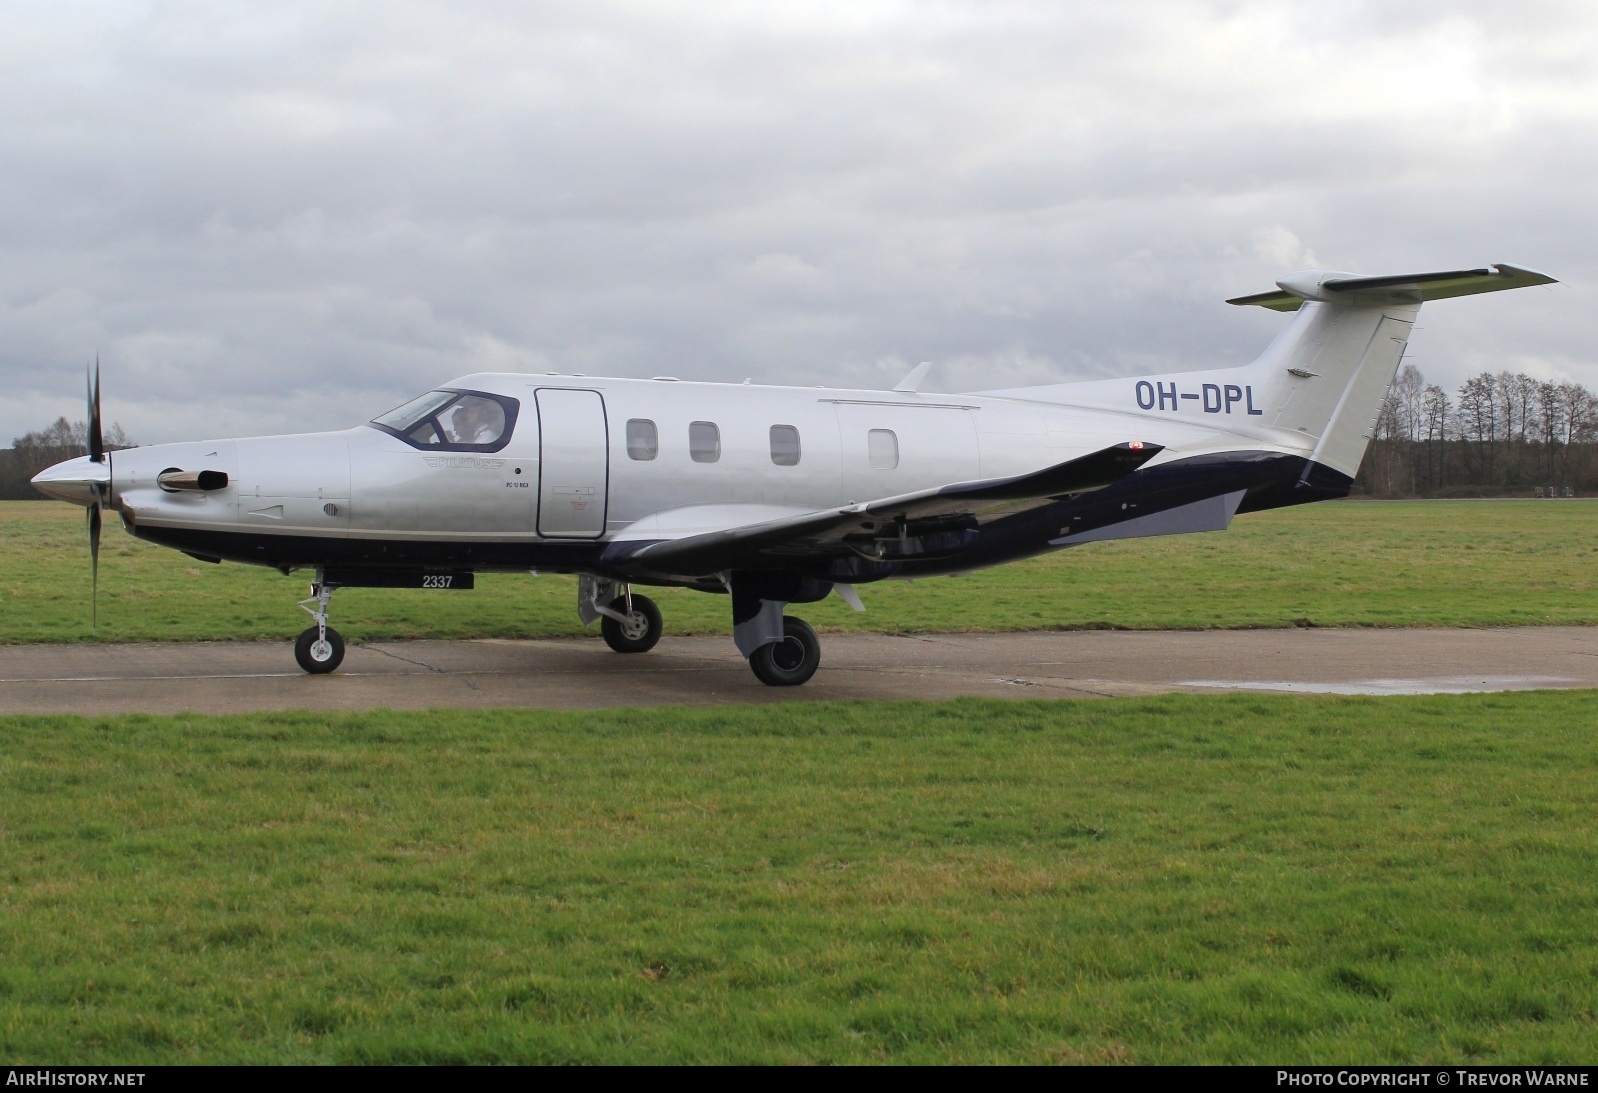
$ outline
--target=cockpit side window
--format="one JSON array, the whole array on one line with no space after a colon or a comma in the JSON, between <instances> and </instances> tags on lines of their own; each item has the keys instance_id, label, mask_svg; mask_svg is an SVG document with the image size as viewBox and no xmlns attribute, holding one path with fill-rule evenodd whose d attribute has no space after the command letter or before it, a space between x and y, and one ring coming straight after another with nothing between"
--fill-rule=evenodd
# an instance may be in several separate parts
<instances>
[{"instance_id":1,"label":"cockpit side window","mask_svg":"<svg viewBox=\"0 0 1598 1093\"><path fill-rule=\"evenodd\" d=\"M446 409L448 415L445 425L452 443L466 445L492 444L500 440L505 430L505 412L498 402L490 398L473 395L464 395Z\"/></svg>"},{"instance_id":2,"label":"cockpit side window","mask_svg":"<svg viewBox=\"0 0 1598 1093\"><path fill-rule=\"evenodd\" d=\"M512 434L519 405L516 399L488 393L445 389L423 395L373 420L370 424L424 450L494 452L504 447Z\"/></svg>"}]
</instances>

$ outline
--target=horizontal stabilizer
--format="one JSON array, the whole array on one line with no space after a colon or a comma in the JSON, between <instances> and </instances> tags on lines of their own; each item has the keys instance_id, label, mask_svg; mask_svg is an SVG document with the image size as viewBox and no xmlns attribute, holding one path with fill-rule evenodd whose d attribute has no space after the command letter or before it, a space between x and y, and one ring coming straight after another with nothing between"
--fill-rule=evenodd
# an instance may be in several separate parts
<instances>
[{"instance_id":1,"label":"horizontal stabilizer","mask_svg":"<svg viewBox=\"0 0 1598 1093\"><path fill-rule=\"evenodd\" d=\"M1135 443L1115 445L1037 472L1013 477L956 484L860 504L768 520L662 541L623 540L612 543L602 559L606 565L626 571L697 577L727 570L771 568L799 559L832 556L849 551L846 540L912 536L980 524L1111 484L1136 470L1163 450L1159 445Z\"/></svg>"},{"instance_id":2,"label":"horizontal stabilizer","mask_svg":"<svg viewBox=\"0 0 1598 1093\"><path fill-rule=\"evenodd\" d=\"M1295 312L1304 304L1304 298L1293 293L1280 290L1275 290L1225 300L1229 304L1240 306L1253 305L1284 312Z\"/></svg>"},{"instance_id":3,"label":"horizontal stabilizer","mask_svg":"<svg viewBox=\"0 0 1598 1093\"><path fill-rule=\"evenodd\" d=\"M1556 283L1555 279L1539 272L1506 264L1497 264L1489 268L1398 275L1366 276L1317 271L1294 274L1277 283L1280 290L1229 299L1228 303L1240 306L1254 305L1280 311L1296 311L1305 300L1378 304L1412 304L1473 294Z\"/></svg>"}]
</instances>

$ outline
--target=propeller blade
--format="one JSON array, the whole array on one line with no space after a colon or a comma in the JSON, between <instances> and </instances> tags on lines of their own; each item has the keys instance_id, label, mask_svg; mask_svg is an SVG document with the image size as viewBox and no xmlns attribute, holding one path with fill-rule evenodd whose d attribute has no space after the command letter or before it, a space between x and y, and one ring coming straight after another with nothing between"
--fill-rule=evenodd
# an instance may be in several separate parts
<instances>
[{"instance_id":1,"label":"propeller blade","mask_svg":"<svg viewBox=\"0 0 1598 1093\"><path fill-rule=\"evenodd\" d=\"M87 438L88 456L92 462L99 463L104 461L104 449L101 420L99 363L97 357L88 387L88 409Z\"/></svg>"},{"instance_id":2,"label":"propeller blade","mask_svg":"<svg viewBox=\"0 0 1598 1093\"><path fill-rule=\"evenodd\" d=\"M93 487L94 501L87 507L87 516L91 553L92 580L91 601L91 625L93 630L97 631L97 600L98 558L102 527L103 487L96 483Z\"/></svg>"}]
</instances>

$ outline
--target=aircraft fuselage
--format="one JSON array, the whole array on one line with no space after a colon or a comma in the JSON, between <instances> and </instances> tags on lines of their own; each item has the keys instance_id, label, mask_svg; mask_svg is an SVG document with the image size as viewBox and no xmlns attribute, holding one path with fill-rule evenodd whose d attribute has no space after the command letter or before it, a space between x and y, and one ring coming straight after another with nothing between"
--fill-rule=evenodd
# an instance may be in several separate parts
<instances>
[{"instance_id":1,"label":"aircraft fuselage","mask_svg":"<svg viewBox=\"0 0 1598 1093\"><path fill-rule=\"evenodd\" d=\"M978 568L1068 545L1054 542L1141 515L1240 490L1255 492L1253 508L1339 495L1336 482L1294 493L1309 447L1300 436L1272 435L1247 419L1248 402L1235 399L1233 423L1255 435L1209 425L1199 399L1184 417L1139 406L1139 381L1119 381L1122 406L1072 407L1006 397L918 394L647 380L479 374L455 380L440 390L479 392L505 400L515 413L509 436L490 452L447 443L419 444L370 425L334 432L160 445L112 453L112 506L136 536L205 557L291 569L318 565L611 573L604 547L619 534L645 535L652 515L674 513L668 536L1039 470L1130 439L1163 445L1167 450L1138 473L1138 497L1113 487L1012 518L1013 526L984 528L981 546L955 555L868 565L853 557L813 567L855 581ZM165 470L202 468L227 474L228 487L208 492L164 489L155 479Z\"/></svg>"}]
</instances>

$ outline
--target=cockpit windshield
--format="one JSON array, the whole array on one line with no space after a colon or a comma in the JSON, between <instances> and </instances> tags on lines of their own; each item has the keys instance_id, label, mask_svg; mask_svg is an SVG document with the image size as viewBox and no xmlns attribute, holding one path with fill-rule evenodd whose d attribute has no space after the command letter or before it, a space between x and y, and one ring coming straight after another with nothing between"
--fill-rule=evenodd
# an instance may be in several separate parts
<instances>
[{"instance_id":1,"label":"cockpit windshield","mask_svg":"<svg viewBox=\"0 0 1598 1093\"><path fill-rule=\"evenodd\" d=\"M514 399L477 392L440 390L427 393L373 420L373 425L400 438L417 447L444 450L492 451L502 448L509 437L516 415L517 403Z\"/></svg>"}]
</instances>

